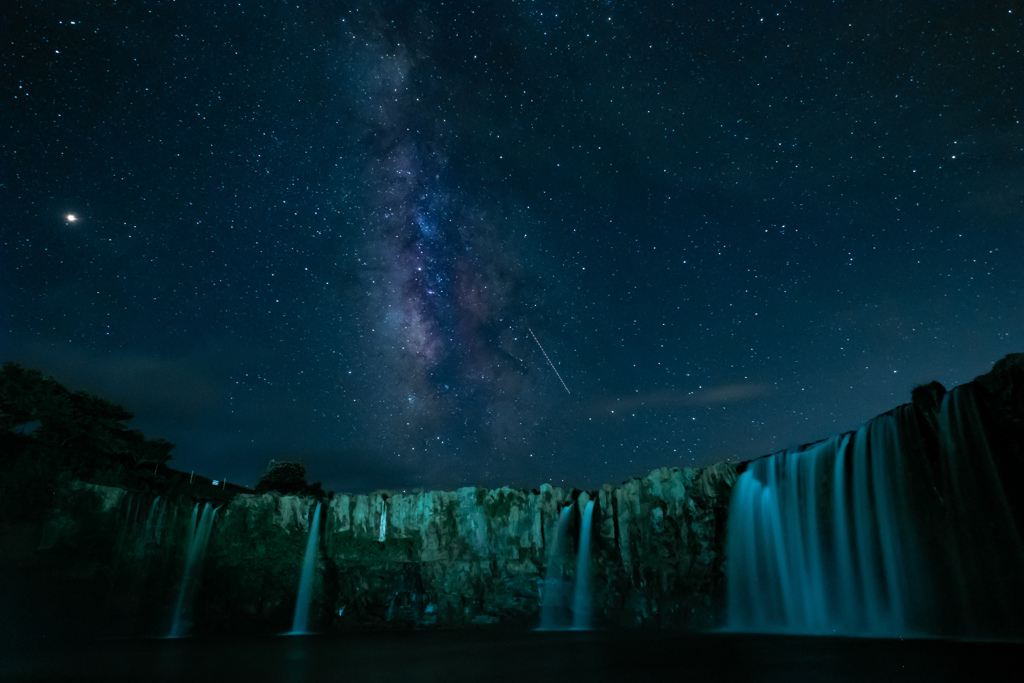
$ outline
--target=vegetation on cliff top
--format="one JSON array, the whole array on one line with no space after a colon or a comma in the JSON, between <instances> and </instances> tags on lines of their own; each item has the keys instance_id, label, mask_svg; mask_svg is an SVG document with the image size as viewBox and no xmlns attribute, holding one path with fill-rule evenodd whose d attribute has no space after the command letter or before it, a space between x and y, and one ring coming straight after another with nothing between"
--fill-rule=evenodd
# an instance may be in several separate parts
<instances>
[{"instance_id":1,"label":"vegetation on cliff top","mask_svg":"<svg viewBox=\"0 0 1024 683\"><path fill-rule=\"evenodd\" d=\"M261 494L270 491L276 491L283 494L296 494L309 495L321 498L325 496L320 482L316 482L312 485L308 484L305 466L297 462L271 460L266 471L261 477L255 488L256 493Z\"/></svg>"},{"instance_id":2,"label":"vegetation on cliff top","mask_svg":"<svg viewBox=\"0 0 1024 683\"><path fill-rule=\"evenodd\" d=\"M6 511L28 508L27 512L47 503L60 480L72 478L128 483L139 469L149 472L169 461L174 445L162 439L147 439L140 431L127 427L134 414L121 406L89 393L70 390L51 377L8 361L0 371L0 498Z\"/></svg>"}]
</instances>

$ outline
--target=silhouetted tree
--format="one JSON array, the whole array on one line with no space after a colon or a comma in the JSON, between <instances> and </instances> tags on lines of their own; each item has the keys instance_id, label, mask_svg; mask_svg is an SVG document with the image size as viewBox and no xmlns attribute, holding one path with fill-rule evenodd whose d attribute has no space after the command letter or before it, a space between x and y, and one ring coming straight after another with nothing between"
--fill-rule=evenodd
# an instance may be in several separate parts
<instances>
[{"instance_id":1,"label":"silhouetted tree","mask_svg":"<svg viewBox=\"0 0 1024 683\"><path fill-rule=\"evenodd\" d=\"M121 406L86 392L72 392L52 378L12 362L6 362L0 372L0 457L25 455L53 461L80 476L115 465L162 464L169 460L173 444L161 439L149 440L139 431L128 428L126 424L134 415Z\"/></svg>"},{"instance_id":2,"label":"silhouetted tree","mask_svg":"<svg viewBox=\"0 0 1024 683\"><path fill-rule=\"evenodd\" d=\"M306 468L301 463L285 461L279 462L271 459L266 471L261 477L255 488L256 493L265 493L269 491L276 491L284 494L301 492L307 487Z\"/></svg>"}]
</instances>

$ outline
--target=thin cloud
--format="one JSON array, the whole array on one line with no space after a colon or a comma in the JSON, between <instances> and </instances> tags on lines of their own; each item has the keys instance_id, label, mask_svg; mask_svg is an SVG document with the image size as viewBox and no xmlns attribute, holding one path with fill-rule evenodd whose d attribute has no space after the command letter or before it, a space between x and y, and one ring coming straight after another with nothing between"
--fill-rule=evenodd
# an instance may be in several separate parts
<instances>
[{"instance_id":1,"label":"thin cloud","mask_svg":"<svg viewBox=\"0 0 1024 683\"><path fill-rule=\"evenodd\" d=\"M770 387L763 383L733 383L710 387L703 387L690 392L661 391L635 394L601 401L596 405L600 412L636 412L642 410L667 410L698 406L718 405L736 403L750 400L767 395Z\"/></svg>"}]
</instances>

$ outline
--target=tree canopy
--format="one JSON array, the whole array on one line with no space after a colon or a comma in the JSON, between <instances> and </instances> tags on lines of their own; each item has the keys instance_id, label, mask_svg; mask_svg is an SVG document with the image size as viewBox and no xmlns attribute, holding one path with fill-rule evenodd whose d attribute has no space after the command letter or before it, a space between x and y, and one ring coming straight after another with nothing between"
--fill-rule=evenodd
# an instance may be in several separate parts
<instances>
[{"instance_id":1,"label":"tree canopy","mask_svg":"<svg viewBox=\"0 0 1024 683\"><path fill-rule=\"evenodd\" d=\"M271 460L266 471L261 477L256 486L255 490L258 494L270 491L277 491L285 494L302 492L307 487L306 470L305 466L297 462L279 461Z\"/></svg>"},{"instance_id":2,"label":"tree canopy","mask_svg":"<svg viewBox=\"0 0 1024 683\"><path fill-rule=\"evenodd\" d=\"M97 470L118 465L166 464L174 445L162 439L148 439L139 431L128 427L126 423L133 418L133 414L123 407L86 392L71 391L52 378L37 370L25 368L16 363L6 362L0 373L0 460L25 455L54 461L80 475L86 475Z\"/></svg>"},{"instance_id":3,"label":"tree canopy","mask_svg":"<svg viewBox=\"0 0 1024 683\"><path fill-rule=\"evenodd\" d=\"M267 469L258 482L255 488L256 493L265 493L271 491L276 491L283 494L298 494L311 495L320 497L324 495L320 481L311 485L307 483L306 467L299 462L270 460Z\"/></svg>"}]
</instances>

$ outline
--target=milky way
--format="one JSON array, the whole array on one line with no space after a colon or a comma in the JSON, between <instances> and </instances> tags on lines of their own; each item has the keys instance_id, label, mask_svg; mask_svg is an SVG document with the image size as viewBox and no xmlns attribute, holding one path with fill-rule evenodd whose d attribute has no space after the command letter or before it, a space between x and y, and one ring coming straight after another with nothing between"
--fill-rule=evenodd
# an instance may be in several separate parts
<instances>
[{"instance_id":1,"label":"milky way","mask_svg":"<svg viewBox=\"0 0 1024 683\"><path fill-rule=\"evenodd\" d=\"M0 357L40 369L71 387L101 395L134 411L139 430L177 444L172 465L254 485L270 459L300 460L325 487L339 491L551 483L592 488L667 466L695 466L755 456L846 431L908 399L916 383L965 383L1023 344L1024 120L1019 2L625 2L586 0L238 2L47 3L9 0L6 4L0 184Z\"/></svg>"},{"instance_id":2,"label":"milky way","mask_svg":"<svg viewBox=\"0 0 1024 683\"><path fill-rule=\"evenodd\" d=\"M426 449L450 458L471 460L476 468L514 448L521 449L524 440L523 421L533 420L533 353L526 336L526 307L521 299L525 276L517 253L493 218L475 206L473 178L457 177L449 165L447 141L454 134L447 122L424 115L425 102L436 97L418 62L397 38L386 33L374 35L374 67L365 74L367 127L363 193L367 208L364 227L368 266L363 277L370 317L382 348L380 400L388 419L382 430L382 443L409 458Z\"/></svg>"}]
</instances>

